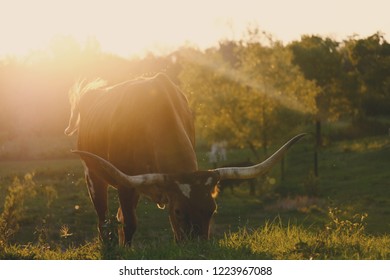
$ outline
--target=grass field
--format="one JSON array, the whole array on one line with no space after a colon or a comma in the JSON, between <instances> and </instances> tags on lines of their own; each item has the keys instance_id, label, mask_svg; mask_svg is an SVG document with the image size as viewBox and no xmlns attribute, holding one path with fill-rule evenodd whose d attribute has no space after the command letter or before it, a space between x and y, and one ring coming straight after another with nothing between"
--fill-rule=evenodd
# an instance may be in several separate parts
<instances>
[{"instance_id":1,"label":"grass field","mask_svg":"<svg viewBox=\"0 0 390 280\"><path fill-rule=\"evenodd\" d=\"M385 136L354 141L337 142L320 150L320 178L312 177L312 139L305 139L292 148L286 159L284 180L280 181L280 168L276 167L267 177L257 182L256 196L249 195L248 185L243 185L234 189L232 194L229 188L217 197L218 211L212 223L212 239L208 242L193 242L183 246L174 244L166 210L161 210L148 200L142 199L138 206L139 227L135 236L133 248L120 248L113 244L101 244L97 240L96 217L84 183L82 165L77 158L56 160L6 161L0 162L0 209L2 216L0 247L0 258L5 259L123 259L345 259L390 259L390 171L390 139ZM229 151L228 158L233 161L245 160L250 155L248 151ZM110 216L113 220L117 207L116 191L112 189L110 193ZM200 151L198 156L201 168L209 168L205 153Z\"/></svg>"}]
</instances>

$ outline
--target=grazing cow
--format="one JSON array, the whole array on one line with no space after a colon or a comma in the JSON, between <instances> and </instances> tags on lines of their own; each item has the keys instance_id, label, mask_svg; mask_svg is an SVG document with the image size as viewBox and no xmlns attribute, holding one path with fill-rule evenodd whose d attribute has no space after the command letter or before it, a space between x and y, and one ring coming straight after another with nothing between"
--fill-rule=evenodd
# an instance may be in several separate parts
<instances>
[{"instance_id":1,"label":"grazing cow","mask_svg":"<svg viewBox=\"0 0 390 280\"><path fill-rule=\"evenodd\" d=\"M304 135L299 135L292 139L266 161L255 166L243 168L222 168L209 171L198 171L196 155L194 150L195 140L193 117L185 97L176 85L175 86L165 74L159 74L151 78L128 81L108 88L100 81L85 85L77 84L71 92L71 102L72 108L70 122L64 133L70 135L78 130L78 141L76 153L80 156L84 164L86 183L99 220L99 235L104 241L103 227L107 212L107 188L109 184L118 190L120 205L117 218L124 225L119 228L120 243L130 245L137 223L135 211L140 195L148 197L160 206L168 205L170 221L175 239L179 241L191 238L209 238L210 221L216 209L215 198L217 194L216 186L219 180L226 178L234 179L241 178L246 179L261 175L272 167L294 143Z\"/></svg>"}]
</instances>

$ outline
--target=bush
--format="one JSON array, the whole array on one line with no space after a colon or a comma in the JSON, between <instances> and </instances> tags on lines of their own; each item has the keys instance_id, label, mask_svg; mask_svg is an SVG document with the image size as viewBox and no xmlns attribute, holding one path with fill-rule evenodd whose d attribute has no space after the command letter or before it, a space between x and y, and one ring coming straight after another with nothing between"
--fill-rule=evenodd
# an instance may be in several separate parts
<instances>
[{"instance_id":1,"label":"bush","mask_svg":"<svg viewBox=\"0 0 390 280\"><path fill-rule=\"evenodd\" d=\"M5 197L3 209L0 215L0 245L4 245L8 243L11 237L17 232L18 232L20 227L19 222L23 218L24 206L26 199L35 197L39 193L43 193L47 199L47 206L50 206L51 202L56 198L56 192L53 187L49 186L40 187L33 181L34 173L27 173L21 181L17 176L7 190L7 194Z\"/></svg>"}]
</instances>

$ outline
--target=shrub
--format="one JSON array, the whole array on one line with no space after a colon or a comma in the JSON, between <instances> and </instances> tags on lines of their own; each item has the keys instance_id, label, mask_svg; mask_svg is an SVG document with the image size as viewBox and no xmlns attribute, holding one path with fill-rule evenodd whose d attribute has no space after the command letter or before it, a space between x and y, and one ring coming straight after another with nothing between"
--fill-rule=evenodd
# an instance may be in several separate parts
<instances>
[{"instance_id":1,"label":"shrub","mask_svg":"<svg viewBox=\"0 0 390 280\"><path fill-rule=\"evenodd\" d=\"M26 199L35 197L37 193L44 194L47 199L47 206L49 207L53 200L57 197L56 192L52 186L46 186L42 187L37 185L33 179L34 177L34 173L27 173L21 181L17 176L13 181L12 184L8 187L7 194L4 201L3 210L0 215L0 245L4 245L8 243L10 238L20 229L19 221L23 218L24 206Z\"/></svg>"}]
</instances>

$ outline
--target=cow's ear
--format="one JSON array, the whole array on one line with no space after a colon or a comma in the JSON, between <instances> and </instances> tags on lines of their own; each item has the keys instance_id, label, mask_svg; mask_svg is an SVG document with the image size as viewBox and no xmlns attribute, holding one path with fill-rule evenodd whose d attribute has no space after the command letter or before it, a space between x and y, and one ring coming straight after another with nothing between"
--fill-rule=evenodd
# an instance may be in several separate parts
<instances>
[{"instance_id":1,"label":"cow's ear","mask_svg":"<svg viewBox=\"0 0 390 280\"><path fill-rule=\"evenodd\" d=\"M213 198L217 197L218 193L218 186L217 186L220 179L220 178L219 174L213 171L199 171L194 173L195 180L196 184L200 188L204 189L206 193L210 193Z\"/></svg>"},{"instance_id":2,"label":"cow's ear","mask_svg":"<svg viewBox=\"0 0 390 280\"><path fill-rule=\"evenodd\" d=\"M212 197L215 198L217 197L219 193L219 189L218 184L220 180L220 177L218 173L212 171L208 171L208 174L211 176L208 176L204 184L207 189L211 194Z\"/></svg>"},{"instance_id":3,"label":"cow's ear","mask_svg":"<svg viewBox=\"0 0 390 280\"><path fill-rule=\"evenodd\" d=\"M217 198L218 195L220 191L218 184L218 180L214 187L210 189L211 195L214 199Z\"/></svg>"}]
</instances>

